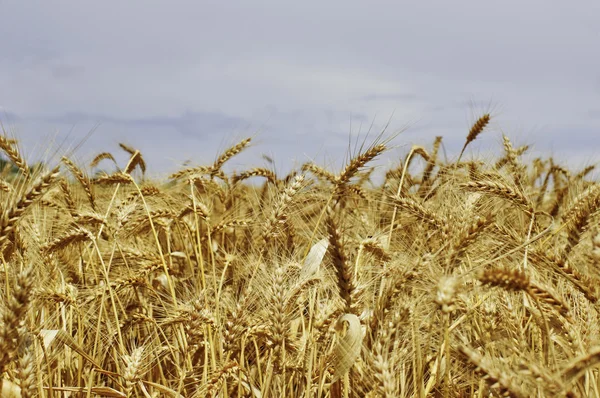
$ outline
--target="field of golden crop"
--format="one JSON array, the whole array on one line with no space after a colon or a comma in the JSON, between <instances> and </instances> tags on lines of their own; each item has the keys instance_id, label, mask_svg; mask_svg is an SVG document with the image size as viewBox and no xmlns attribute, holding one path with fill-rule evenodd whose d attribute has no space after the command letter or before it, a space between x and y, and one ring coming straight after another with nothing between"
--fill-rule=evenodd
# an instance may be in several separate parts
<instances>
[{"instance_id":1,"label":"field of golden crop","mask_svg":"<svg viewBox=\"0 0 600 398\"><path fill-rule=\"evenodd\" d=\"M593 167L569 171L550 159L522 160L527 147L513 147L507 136L493 161L470 160L464 149L487 127L490 117L485 114L470 128L462 154L449 161L440 156L441 136L427 146L414 146L385 175L383 183L372 177L373 166L391 144L383 135L356 151L341 170L328 170L310 162L286 176L263 167L227 174L222 167L241 151L252 150L248 138L215 157L214 163L183 169L161 182L145 179L146 160L136 148L120 145L130 156L128 163L117 165L112 153L100 153L90 165L81 165L64 156L60 162L32 169L10 137L0 137L0 148L9 161L0 180L0 379L3 397L381 397L600 397L600 320L598 307L600 272L600 185L590 177ZM119 171L103 175L94 172L107 165Z\"/></svg>"}]
</instances>

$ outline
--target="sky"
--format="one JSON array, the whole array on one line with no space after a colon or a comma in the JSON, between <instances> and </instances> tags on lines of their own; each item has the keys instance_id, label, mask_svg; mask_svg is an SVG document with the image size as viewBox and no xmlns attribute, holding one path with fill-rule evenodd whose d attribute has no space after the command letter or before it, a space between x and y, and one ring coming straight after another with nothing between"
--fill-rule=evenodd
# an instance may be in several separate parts
<instances>
[{"instance_id":1,"label":"sky","mask_svg":"<svg viewBox=\"0 0 600 398\"><path fill-rule=\"evenodd\" d=\"M29 157L66 152L83 165L99 152L108 151L125 158L117 143L122 142L141 150L152 174L161 175L188 163L196 166L213 162L218 153L245 137L253 137L252 147L229 165L233 170L265 165L264 154L274 159L280 172L310 160L337 170L349 154L384 130L389 137L398 133L380 164L396 164L414 143L429 148L435 136L442 135L447 156L456 157L473 122L484 113L492 112L492 124L470 148L467 157L501 150L503 132L517 145L532 144L532 155L551 156L574 168L600 161L600 4L597 0L564 1L546 0L487 2L458 0L448 1L229 1L132 1L0 0L0 120L9 134L16 136Z\"/></svg>"}]
</instances>

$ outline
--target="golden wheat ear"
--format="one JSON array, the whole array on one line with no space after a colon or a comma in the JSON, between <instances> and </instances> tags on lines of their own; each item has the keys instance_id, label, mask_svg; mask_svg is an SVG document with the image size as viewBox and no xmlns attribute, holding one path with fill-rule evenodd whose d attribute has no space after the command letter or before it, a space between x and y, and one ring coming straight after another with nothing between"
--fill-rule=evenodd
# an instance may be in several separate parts
<instances>
[{"instance_id":1,"label":"golden wheat ear","mask_svg":"<svg viewBox=\"0 0 600 398\"><path fill-rule=\"evenodd\" d=\"M0 148L7 156L14 165L27 180L31 177L30 169L26 161L19 151L16 141L6 137L6 132L0 123L0 128L2 128L2 135L0 135Z\"/></svg>"},{"instance_id":2,"label":"golden wheat ear","mask_svg":"<svg viewBox=\"0 0 600 398\"><path fill-rule=\"evenodd\" d=\"M23 216L31 207L37 201L46 193L59 176L59 165L52 170L43 175L16 203L9 208L5 210L0 221L0 248L5 248L11 237L11 235L18 223Z\"/></svg>"},{"instance_id":3,"label":"golden wheat ear","mask_svg":"<svg viewBox=\"0 0 600 398\"><path fill-rule=\"evenodd\" d=\"M70 159L66 156L62 158L62 161L80 184L84 191L93 210L96 210L95 197L95 192L90 179L87 174Z\"/></svg>"},{"instance_id":4,"label":"golden wheat ear","mask_svg":"<svg viewBox=\"0 0 600 398\"><path fill-rule=\"evenodd\" d=\"M278 232L285 223L286 225L287 219L288 209L294 198L301 190L305 184L304 181L304 175L296 175L293 180L281 193L264 227L262 236L265 244L268 244L274 237L278 236ZM266 245L265 250L267 250Z\"/></svg>"},{"instance_id":5,"label":"golden wheat ear","mask_svg":"<svg viewBox=\"0 0 600 398\"><path fill-rule=\"evenodd\" d=\"M348 164L336 179L336 183L337 187L342 187L349 183L352 178L369 162L382 153L388 148L383 144L379 144L373 146L369 148L359 155L352 158Z\"/></svg>"},{"instance_id":6,"label":"golden wheat ear","mask_svg":"<svg viewBox=\"0 0 600 398\"><path fill-rule=\"evenodd\" d=\"M311 162L309 162L302 165L301 170L304 172L310 172L317 177L322 180L328 181L329 183L334 184L336 183L336 176L331 173L325 169Z\"/></svg>"},{"instance_id":7,"label":"golden wheat ear","mask_svg":"<svg viewBox=\"0 0 600 398\"><path fill-rule=\"evenodd\" d=\"M510 186L500 182L490 181L469 181L471 182L461 183L460 187L467 190L492 195L509 201L530 213L533 213L533 206L529 199L521 192L518 191Z\"/></svg>"},{"instance_id":8,"label":"golden wheat ear","mask_svg":"<svg viewBox=\"0 0 600 398\"><path fill-rule=\"evenodd\" d=\"M274 184L277 182L277 178L276 174L272 171L268 169L264 168L254 168L234 176L232 179L233 184L235 184L252 177L259 176L266 178L268 182Z\"/></svg>"},{"instance_id":9,"label":"golden wheat ear","mask_svg":"<svg viewBox=\"0 0 600 398\"><path fill-rule=\"evenodd\" d=\"M22 324L25 322L25 317L29 309L32 298L32 293L34 285L34 272L31 265L16 276L16 285L11 295L7 298L1 313L0 318L1 322L0 327L0 374L4 373L12 360L24 337Z\"/></svg>"},{"instance_id":10,"label":"golden wheat ear","mask_svg":"<svg viewBox=\"0 0 600 398\"><path fill-rule=\"evenodd\" d=\"M217 158L212 166L212 169L214 172L219 171L224 164L233 157L240 153L249 146L252 139L251 137L243 140L229 148L225 151Z\"/></svg>"},{"instance_id":11,"label":"golden wheat ear","mask_svg":"<svg viewBox=\"0 0 600 398\"><path fill-rule=\"evenodd\" d=\"M94 168L98 166L100 162L101 162L106 159L107 159L111 160L116 167L118 167L118 165L115 159L111 153L107 152L102 152L95 156L92 160L89 165L90 168Z\"/></svg>"},{"instance_id":12,"label":"golden wheat ear","mask_svg":"<svg viewBox=\"0 0 600 398\"><path fill-rule=\"evenodd\" d=\"M133 148L123 143L119 143L120 147L125 151L131 155L131 156L124 170L125 173L130 174L137 166L141 171L144 175L146 171L146 163L140 151Z\"/></svg>"},{"instance_id":13,"label":"golden wheat ear","mask_svg":"<svg viewBox=\"0 0 600 398\"><path fill-rule=\"evenodd\" d=\"M491 118L490 114L487 113L482 116L474 123L469 132L466 138L466 141L459 155L458 159L456 163L458 164L468 145L472 142L482 133L485 128L489 123Z\"/></svg>"},{"instance_id":14,"label":"golden wheat ear","mask_svg":"<svg viewBox=\"0 0 600 398\"><path fill-rule=\"evenodd\" d=\"M328 211L326 224L329 237L329 250L337 276L338 291L345 305L344 312L353 314L356 309L354 305L356 288L351 266L346 255L346 251L342 237L343 236L334 219L333 212L329 209Z\"/></svg>"}]
</instances>

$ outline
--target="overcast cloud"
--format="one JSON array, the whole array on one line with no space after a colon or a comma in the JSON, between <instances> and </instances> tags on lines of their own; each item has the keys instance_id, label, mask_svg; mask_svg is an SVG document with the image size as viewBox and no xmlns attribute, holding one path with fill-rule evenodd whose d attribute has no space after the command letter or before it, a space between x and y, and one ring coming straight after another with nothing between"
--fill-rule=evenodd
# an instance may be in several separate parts
<instances>
[{"instance_id":1,"label":"overcast cloud","mask_svg":"<svg viewBox=\"0 0 600 398\"><path fill-rule=\"evenodd\" d=\"M600 4L597 0L476 2L472 1L243 1L31 1L0 0L0 104L3 124L15 133L31 156L44 151L49 139L72 149L95 127L94 134L75 153L82 162L101 151L118 151L117 142L125 142L142 150L153 172L172 170L188 159L196 165L212 161L219 150L246 136L255 136L255 147L231 165L237 168L262 164L261 153L274 157L280 170L311 158L339 167L347 150L349 134L366 133L373 120L376 132L390 120L389 133L406 128L393 142L398 147L388 154L388 162L414 143L429 145L436 135L444 135L448 154L457 153L472 122L482 113L491 110L495 123L469 153L476 153L499 147L503 131L517 144L534 144L535 153L551 154L576 166L600 160Z\"/></svg>"}]
</instances>

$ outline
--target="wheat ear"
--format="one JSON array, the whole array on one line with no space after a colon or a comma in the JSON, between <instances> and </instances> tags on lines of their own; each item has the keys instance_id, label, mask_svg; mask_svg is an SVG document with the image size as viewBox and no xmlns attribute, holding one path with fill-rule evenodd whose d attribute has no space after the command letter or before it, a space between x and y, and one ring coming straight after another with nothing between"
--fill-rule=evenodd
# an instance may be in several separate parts
<instances>
[{"instance_id":1,"label":"wheat ear","mask_svg":"<svg viewBox=\"0 0 600 398\"><path fill-rule=\"evenodd\" d=\"M477 138L483 131L490 121L490 114L487 113L482 116L474 123L469 132L467 136L466 141L461 151L458 159L456 163L459 163L465 150L469 144Z\"/></svg>"},{"instance_id":2,"label":"wheat ear","mask_svg":"<svg viewBox=\"0 0 600 398\"><path fill-rule=\"evenodd\" d=\"M252 138L246 138L235 145L229 148L220 155L214 163L212 167L212 170L216 171L221 169L225 162L226 162L230 159L238 154L246 148L251 142Z\"/></svg>"},{"instance_id":3,"label":"wheat ear","mask_svg":"<svg viewBox=\"0 0 600 398\"><path fill-rule=\"evenodd\" d=\"M460 187L467 190L484 193L503 198L515 204L529 212L533 212L532 206L529 200L524 195L505 184L491 181L473 181L460 184Z\"/></svg>"},{"instance_id":4,"label":"wheat ear","mask_svg":"<svg viewBox=\"0 0 600 398\"><path fill-rule=\"evenodd\" d=\"M41 198L47 191L52 184L57 178L59 174L59 166L58 166L41 178L16 204L5 211L0 222L0 247L4 247L7 244L12 232L19 220L35 201Z\"/></svg>"},{"instance_id":5,"label":"wheat ear","mask_svg":"<svg viewBox=\"0 0 600 398\"><path fill-rule=\"evenodd\" d=\"M352 270L346 257L344 245L342 241L342 237L333 218L332 210L328 209L327 220L326 224L329 237L329 252L332 258L334 267L336 270L339 293L345 304L345 308L344 312L349 313L353 313L354 305L353 301L354 297L355 287Z\"/></svg>"},{"instance_id":6,"label":"wheat ear","mask_svg":"<svg viewBox=\"0 0 600 398\"><path fill-rule=\"evenodd\" d=\"M16 286L11 296L5 298L5 306L1 313L0 336L0 375L4 372L7 366L12 360L20 342L20 335L22 331L21 322L23 322L31 300L34 281L33 271L32 267L28 267L22 272L17 275L16 282Z\"/></svg>"},{"instance_id":7,"label":"wheat ear","mask_svg":"<svg viewBox=\"0 0 600 398\"><path fill-rule=\"evenodd\" d=\"M348 183L352 177L354 177L359 170L369 162L386 150L386 146L382 144L378 144L371 147L364 152L357 156L353 158L336 179L336 184L338 187L342 187Z\"/></svg>"},{"instance_id":8,"label":"wheat ear","mask_svg":"<svg viewBox=\"0 0 600 398\"><path fill-rule=\"evenodd\" d=\"M266 178L268 182L274 184L277 182L277 178L276 174L272 171L268 169L264 168L254 168L247 171L241 173L233 177L232 182L235 184L239 182L252 177L259 176Z\"/></svg>"},{"instance_id":9,"label":"wheat ear","mask_svg":"<svg viewBox=\"0 0 600 398\"><path fill-rule=\"evenodd\" d=\"M95 199L95 194L91 182L89 178L82 169L78 167L75 163L68 158L63 156L62 161L67 167L81 185L91 205L92 209L96 210Z\"/></svg>"},{"instance_id":10,"label":"wheat ear","mask_svg":"<svg viewBox=\"0 0 600 398\"><path fill-rule=\"evenodd\" d=\"M336 184L336 176L331 173L325 169L311 162L302 165L301 169L304 173L308 171L316 176L321 179L327 181L332 184Z\"/></svg>"},{"instance_id":11,"label":"wheat ear","mask_svg":"<svg viewBox=\"0 0 600 398\"><path fill-rule=\"evenodd\" d=\"M5 152L8 157L12 162L20 171L26 179L30 179L30 170L25 160L20 153L15 143L11 140L7 138L3 126L2 127L3 133L0 137L0 149Z\"/></svg>"}]
</instances>

